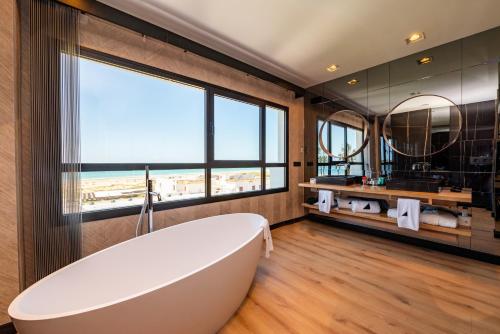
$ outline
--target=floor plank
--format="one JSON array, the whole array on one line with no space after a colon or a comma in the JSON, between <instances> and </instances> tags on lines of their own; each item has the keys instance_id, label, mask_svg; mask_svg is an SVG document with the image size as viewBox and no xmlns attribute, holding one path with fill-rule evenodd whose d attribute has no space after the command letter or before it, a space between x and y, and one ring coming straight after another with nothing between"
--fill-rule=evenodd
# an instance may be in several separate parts
<instances>
[{"instance_id":1,"label":"floor plank","mask_svg":"<svg viewBox=\"0 0 500 334\"><path fill-rule=\"evenodd\" d=\"M500 266L493 265L341 229L309 221L305 221L272 230L275 249L270 258L261 260L254 282L248 296L238 311L220 332L224 334L239 333L436 333L500 333Z\"/></svg>"}]
</instances>

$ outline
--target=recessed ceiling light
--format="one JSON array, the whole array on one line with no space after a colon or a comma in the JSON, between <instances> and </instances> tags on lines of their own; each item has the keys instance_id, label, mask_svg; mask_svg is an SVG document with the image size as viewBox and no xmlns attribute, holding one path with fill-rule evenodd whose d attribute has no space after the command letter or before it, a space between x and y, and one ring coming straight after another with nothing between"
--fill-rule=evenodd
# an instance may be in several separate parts
<instances>
[{"instance_id":1,"label":"recessed ceiling light","mask_svg":"<svg viewBox=\"0 0 500 334\"><path fill-rule=\"evenodd\" d=\"M424 39L425 37L424 33L422 32L417 32L412 34L407 38L405 40L407 44L411 44L419 41Z\"/></svg>"},{"instance_id":2,"label":"recessed ceiling light","mask_svg":"<svg viewBox=\"0 0 500 334\"><path fill-rule=\"evenodd\" d=\"M329 72L333 72L337 71L340 67L339 65L333 64L329 66L325 69Z\"/></svg>"},{"instance_id":3,"label":"recessed ceiling light","mask_svg":"<svg viewBox=\"0 0 500 334\"><path fill-rule=\"evenodd\" d=\"M433 61L433 57L431 56L426 56L422 57L416 60L417 64L419 65L428 64L432 62Z\"/></svg>"},{"instance_id":4,"label":"recessed ceiling light","mask_svg":"<svg viewBox=\"0 0 500 334\"><path fill-rule=\"evenodd\" d=\"M354 78L350 80L346 83L349 85L355 85L359 83L359 80L358 80Z\"/></svg>"}]
</instances>

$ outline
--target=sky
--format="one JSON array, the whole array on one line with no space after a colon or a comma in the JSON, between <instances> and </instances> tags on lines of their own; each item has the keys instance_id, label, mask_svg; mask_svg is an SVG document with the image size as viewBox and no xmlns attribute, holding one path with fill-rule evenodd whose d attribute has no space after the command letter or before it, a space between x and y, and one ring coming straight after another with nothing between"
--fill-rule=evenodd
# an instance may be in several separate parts
<instances>
[{"instance_id":1,"label":"sky","mask_svg":"<svg viewBox=\"0 0 500 334\"><path fill-rule=\"evenodd\" d=\"M83 163L131 163L138 162L161 163L205 163L205 91L199 88L86 59L81 58L80 69L81 146ZM215 144L215 158L222 160L259 160L259 110L257 106L216 96L214 100ZM284 119L284 112L270 107L266 117L266 142L268 149L268 162L284 162L282 151L278 149L277 142L283 138L283 128L278 126L279 121Z\"/></svg>"},{"instance_id":2,"label":"sky","mask_svg":"<svg viewBox=\"0 0 500 334\"><path fill-rule=\"evenodd\" d=\"M347 142L351 148L351 152L355 151L361 146L363 139L362 135L362 131L353 128L347 127L346 134L344 132L344 127L333 124L330 124L331 138L330 149L331 147L331 153L338 157L343 156L344 152L345 140L347 136ZM323 139L323 143L326 147L328 144L328 132L326 127L325 127L322 134ZM327 157L327 154L320 148L318 139L318 157ZM357 155L357 156L353 158L355 162L361 162L361 155ZM323 121L319 120L317 125L318 127L318 134ZM338 158L333 160L339 160Z\"/></svg>"}]
</instances>

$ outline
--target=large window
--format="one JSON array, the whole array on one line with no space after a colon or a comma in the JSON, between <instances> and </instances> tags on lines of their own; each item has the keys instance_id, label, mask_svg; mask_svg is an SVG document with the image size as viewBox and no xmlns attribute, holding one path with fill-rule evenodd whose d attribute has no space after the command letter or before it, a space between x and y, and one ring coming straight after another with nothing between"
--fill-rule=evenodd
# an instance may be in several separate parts
<instances>
[{"instance_id":1,"label":"large window","mask_svg":"<svg viewBox=\"0 0 500 334\"><path fill-rule=\"evenodd\" d=\"M393 160L393 151L389 145L388 145L383 136L380 136L380 156L381 174L385 176L390 175L392 172Z\"/></svg>"},{"instance_id":2,"label":"large window","mask_svg":"<svg viewBox=\"0 0 500 334\"><path fill-rule=\"evenodd\" d=\"M343 164L347 161L343 158L352 153L363 143L364 139L362 130L345 124L331 122L324 129L322 135L324 144L332 154L336 156L335 158L328 156L321 148L319 144L319 132L324 120L318 119L317 124L318 143L317 150L317 155L318 159L317 164L318 168L317 173L318 176L333 175L345 175L346 171ZM363 151L348 160L350 167L350 175L364 175L364 160Z\"/></svg>"},{"instance_id":3,"label":"large window","mask_svg":"<svg viewBox=\"0 0 500 334\"><path fill-rule=\"evenodd\" d=\"M158 69L91 51L85 51L80 63L82 187L84 219L89 220L136 213L143 202L145 190L145 167L149 167L155 190L161 194L161 201L155 208L163 209L288 190L287 129L287 108L255 98L162 71Z\"/></svg>"}]
</instances>

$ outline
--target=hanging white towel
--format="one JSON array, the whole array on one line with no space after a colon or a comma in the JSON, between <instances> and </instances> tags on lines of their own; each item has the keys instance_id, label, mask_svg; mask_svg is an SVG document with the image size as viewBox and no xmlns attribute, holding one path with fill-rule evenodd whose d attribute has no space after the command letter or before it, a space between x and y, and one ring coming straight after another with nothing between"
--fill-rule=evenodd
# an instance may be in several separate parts
<instances>
[{"instance_id":1,"label":"hanging white towel","mask_svg":"<svg viewBox=\"0 0 500 334\"><path fill-rule=\"evenodd\" d=\"M413 199L405 199L399 198L397 202L397 221L398 227L410 229L416 231L420 230L419 229L420 202L421 201Z\"/></svg>"},{"instance_id":2,"label":"hanging white towel","mask_svg":"<svg viewBox=\"0 0 500 334\"><path fill-rule=\"evenodd\" d=\"M318 201L319 211L322 212L326 213L330 213L331 206L333 202L333 194L331 191L325 190L319 190Z\"/></svg>"},{"instance_id":3,"label":"hanging white towel","mask_svg":"<svg viewBox=\"0 0 500 334\"><path fill-rule=\"evenodd\" d=\"M274 250L272 237L270 228L269 224L267 220L264 221L262 225L263 229L263 234L265 242L265 254L266 258L269 258L270 256L270 252Z\"/></svg>"}]
</instances>

